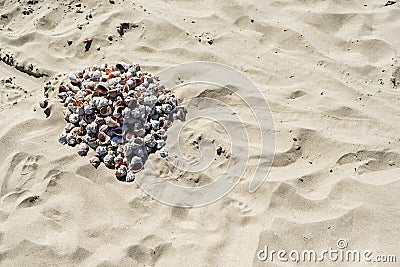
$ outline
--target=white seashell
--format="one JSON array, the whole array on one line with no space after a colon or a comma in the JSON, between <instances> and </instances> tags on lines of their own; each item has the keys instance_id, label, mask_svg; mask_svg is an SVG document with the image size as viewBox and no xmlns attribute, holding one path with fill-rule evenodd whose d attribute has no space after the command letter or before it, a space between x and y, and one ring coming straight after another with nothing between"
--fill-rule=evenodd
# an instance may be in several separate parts
<instances>
[{"instance_id":1,"label":"white seashell","mask_svg":"<svg viewBox=\"0 0 400 267\"><path fill-rule=\"evenodd\" d=\"M94 111L92 106L90 105L85 105L84 108L84 113L88 115L94 114L93 113Z\"/></svg>"},{"instance_id":2,"label":"white seashell","mask_svg":"<svg viewBox=\"0 0 400 267\"><path fill-rule=\"evenodd\" d=\"M105 120L107 126L111 128L118 126L118 123L111 117L106 117Z\"/></svg>"},{"instance_id":3,"label":"white seashell","mask_svg":"<svg viewBox=\"0 0 400 267\"><path fill-rule=\"evenodd\" d=\"M145 145L151 148L155 147L157 144L157 143L153 135L149 134L147 134L144 138Z\"/></svg>"},{"instance_id":4,"label":"white seashell","mask_svg":"<svg viewBox=\"0 0 400 267\"><path fill-rule=\"evenodd\" d=\"M68 132L70 132L75 126L75 125L71 123L67 123L65 127L65 131Z\"/></svg>"},{"instance_id":5,"label":"white seashell","mask_svg":"<svg viewBox=\"0 0 400 267\"><path fill-rule=\"evenodd\" d=\"M75 115L76 114L80 116L84 115L85 113L84 109L81 107L77 107L75 111Z\"/></svg>"},{"instance_id":6,"label":"white seashell","mask_svg":"<svg viewBox=\"0 0 400 267\"><path fill-rule=\"evenodd\" d=\"M39 100L39 103L40 107L44 109L45 108L48 106L48 99L43 99Z\"/></svg>"},{"instance_id":7,"label":"white seashell","mask_svg":"<svg viewBox=\"0 0 400 267\"><path fill-rule=\"evenodd\" d=\"M96 169L101 163L100 159L96 156L94 156L90 159L90 162Z\"/></svg>"},{"instance_id":8,"label":"white seashell","mask_svg":"<svg viewBox=\"0 0 400 267\"><path fill-rule=\"evenodd\" d=\"M107 147L103 146L99 146L96 148L96 152L95 155L99 157L100 157L107 154Z\"/></svg>"},{"instance_id":9,"label":"white seashell","mask_svg":"<svg viewBox=\"0 0 400 267\"><path fill-rule=\"evenodd\" d=\"M160 156L163 157L163 158L168 156L168 152L166 148L164 147L165 148L161 148L159 152Z\"/></svg>"},{"instance_id":10,"label":"white seashell","mask_svg":"<svg viewBox=\"0 0 400 267\"><path fill-rule=\"evenodd\" d=\"M66 105L73 102L73 98L70 96L69 96L65 98L64 104Z\"/></svg>"},{"instance_id":11,"label":"white seashell","mask_svg":"<svg viewBox=\"0 0 400 267\"><path fill-rule=\"evenodd\" d=\"M60 143L64 145L67 144L67 134L65 133L61 133L60 135L59 133L58 139Z\"/></svg>"},{"instance_id":12,"label":"white seashell","mask_svg":"<svg viewBox=\"0 0 400 267\"><path fill-rule=\"evenodd\" d=\"M76 139L72 134L68 133L66 137L66 140L68 144L72 146L76 144Z\"/></svg>"},{"instance_id":13,"label":"white seashell","mask_svg":"<svg viewBox=\"0 0 400 267\"><path fill-rule=\"evenodd\" d=\"M124 154L124 147L123 146L119 146L117 149L117 154L122 155Z\"/></svg>"},{"instance_id":14,"label":"white seashell","mask_svg":"<svg viewBox=\"0 0 400 267\"><path fill-rule=\"evenodd\" d=\"M81 143L79 146L78 154L81 156L86 156L89 150L89 146L85 143Z\"/></svg>"},{"instance_id":15,"label":"white seashell","mask_svg":"<svg viewBox=\"0 0 400 267\"><path fill-rule=\"evenodd\" d=\"M123 162L124 158L120 155L119 155L115 157L114 158L114 164L117 165L121 164Z\"/></svg>"},{"instance_id":16,"label":"white seashell","mask_svg":"<svg viewBox=\"0 0 400 267\"><path fill-rule=\"evenodd\" d=\"M165 140L161 139L156 141L157 143L157 149L160 149L164 147L166 143Z\"/></svg>"},{"instance_id":17,"label":"white seashell","mask_svg":"<svg viewBox=\"0 0 400 267\"><path fill-rule=\"evenodd\" d=\"M152 124L152 129L157 130L160 128L160 122L157 120L150 120L151 126Z\"/></svg>"},{"instance_id":18,"label":"white seashell","mask_svg":"<svg viewBox=\"0 0 400 267\"><path fill-rule=\"evenodd\" d=\"M75 127L71 129L70 134L74 136L75 138L80 132L81 128L79 127Z\"/></svg>"},{"instance_id":19,"label":"white seashell","mask_svg":"<svg viewBox=\"0 0 400 267\"><path fill-rule=\"evenodd\" d=\"M79 121L79 115L75 114L71 114L69 117L69 122L75 124Z\"/></svg>"},{"instance_id":20,"label":"white seashell","mask_svg":"<svg viewBox=\"0 0 400 267\"><path fill-rule=\"evenodd\" d=\"M133 182L135 179L135 175L132 171L128 171L125 179L127 183L128 182Z\"/></svg>"},{"instance_id":21,"label":"white seashell","mask_svg":"<svg viewBox=\"0 0 400 267\"><path fill-rule=\"evenodd\" d=\"M104 157L103 161L105 165L109 168L114 167L114 156L110 154L108 154Z\"/></svg>"},{"instance_id":22,"label":"white seashell","mask_svg":"<svg viewBox=\"0 0 400 267\"><path fill-rule=\"evenodd\" d=\"M91 74L91 79L94 81L100 81L101 77L102 79L102 74L100 70L95 70L97 71L93 71Z\"/></svg>"},{"instance_id":23,"label":"white seashell","mask_svg":"<svg viewBox=\"0 0 400 267\"><path fill-rule=\"evenodd\" d=\"M166 96L163 94L162 94L158 96L158 102L159 102L163 103L166 99Z\"/></svg>"},{"instance_id":24,"label":"white seashell","mask_svg":"<svg viewBox=\"0 0 400 267\"><path fill-rule=\"evenodd\" d=\"M126 166L124 165L122 165L116 170L115 174L117 178L122 178L126 176L128 171Z\"/></svg>"},{"instance_id":25,"label":"white seashell","mask_svg":"<svg viewBox=\"0 0 400 267\"><path fill-rule=\"evenodd\" d=\"M75 83L76 81L77 83L78 79L75 73L74 72L70 72L72 73L69 73L69 77L70 81Z\"/></svg>"},{"instance_id":26,"label":"white seashell","mask_svg":"<svg viewBox=\"0 0 400 267\"><path fill-rule=\"evenodd\" d=\"M161 108L163 112L168 114L169 113L172 111L172 106L169 104L162 104L162 107Z\"/></svg>"},{"instance_id":27,"label":"white seashell","mask_svg":"<svg viewBox=\"0 0 400 267\"><path fill-rule=\"evenodd\" d=\"M89 124L86 127L86 131L89 133L93 133L93 134L97 133L98 129L98 127L97 123L93 122Z\"/></svg>"},{"instance_id":28,"label":"white seashell","mask_svg":"<svg viewBox=\"0 0 400 267\"><path fill-rule=\"evenodd\" d=\"M105 124L104 124L100 126L99 131L100 132L104 132L104 133L108 131L109 127Z\"/></svg>"},{"instance_id":29,"label":"white seashell","mask_svg":"<svg viewBox=\"0 0 400 267\"><path fill-rule=\"evenodd\" d=\"M79 125L85 128L86 127L88 123L83 119L82 118L79 122Z\"/></svg>"}]
</instances>

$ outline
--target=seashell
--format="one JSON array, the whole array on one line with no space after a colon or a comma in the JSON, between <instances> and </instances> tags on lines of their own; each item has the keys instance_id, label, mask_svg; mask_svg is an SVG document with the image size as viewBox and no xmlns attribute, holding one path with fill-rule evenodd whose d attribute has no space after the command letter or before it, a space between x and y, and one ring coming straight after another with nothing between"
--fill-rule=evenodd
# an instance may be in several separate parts
<instances>
[{"instance_id":1,"label":"seashell","mask_svg":"<svg viewBox=\"0 0 400 267\"><path fill-rule=\"evenodd\" d=\"M135 157L132 157L131 162L130 160L129 170L133 172L134 173L136 173L140 171L141 169L142 171L143 166L143 162L141 158L137 156L133 156Z\"/></svg>"},{"instance_id":2,"label":"seashell","mask_svg":"<svg viewBox=\"0 0 400 267\"><path fill-rule=\"evenodd\" d=\"M162 95L159 95L157 100L159 101L157 102L164 103L165 99L166 101L166 96L164 94L160 94Z\"/></svg>"},{"instance_id":3,"label":"seashell","mask_svg":"<svg viewBox=\"0 0 400 267\"><path fill-rule=\"evenodd\" d=\"M106 116L108 116L112 114L112 108L109 106L103 106L99 111L101 115Z\"/></svg>"},{"instance_id":4,"label":"seashell","mask_svg":"<svg viewBox=\"0 0 400 267\"><path fill-rule=\"evenodd\" d=\"M132 171L128 171L125 179L126 182L133 182L135 179L135 175Z\"/></svg>"},{"instance_id":5,"label":"seashell","mask_svg":"<svg viewBox=\"0 0 400 267\"><path fill-rule=\"evenodd\" d=\"M123 138L115 136L116 137L112 137L111 140L111 146L115 148L116 147L120 144L124 143L123 142Z\"/></svg>"},{"instance_id":6,"label":"seashell","mask_svg":"<svg viewBox=\"0 0 400 267\"><path fill-rule=\"evenodd\" d=\"M68 88L63 85L60 85L58 89L59 94L60 93L67 92L68 90Z\"/></svg>"},{"instance_id":7,"label":"seashell","mask_svg":"<svg viewBox=\"0 0 400 267\"><path fill-rule=\"evenodd\" d=\"M64 102L68 95L66 92L62 92L58 94L58 96L61 100L61 102Z\"/></svg>"},{"instance_id":8,"label":"seashell","mask_svg":"<svg viewBox=\"0 0 400 267\"><path fill-rule=\"evenodd\" d=\"M69 145L74 146L76 143L76 139L72 134L68 133L66 137L66 140Z\"/></svg>"},{"instance_id":9,"label":"seashell","mask_svg":"<svg viewBox=\"0 0 400 267\"><path fill-rule=\"evenodd\" d=\"M67 144L67 134L65 133L61 133L60 135L59 133L58 140L59 142L64 145Z\"/></svg>"},{"instance_id":10,"label":"seashell","mask_svg":"<svg viewBox=\"0 0 400 267\"><path fill-rule=\"evenodd\" d=\"M109 135L113 137L113 136L120 137L123 135L123 131L121 127L115 127L111 129L109 133Z\"/></svg>"},{"instance_id":11,"label":"seashell","mask_svg":"<svg viewBox=\"0 0 400 267\"><path fill-rule=\"evenodd\" d=\"M161 108L163 112L168 114L169 113L172 111L172 106L169 104L162 104Z\"/></svg>"},{"instance_id":12,"label":"seashell","mask_svg":"<svg viewBox=\"0 0 400 267\"><path fill-rule=\"evenodd\" d=\"M161 148L159 152L160 156L163 158L164 158L168 156L168 152L166 148L164 147L165 148Z\"/></svg>"},{"instance_id":13,"label":"seashell","mask_svg":"<svg viewBox=\"0 0 400 267\"><path fill-rule=\"evenodd\" d=\"M78 82L78 78L76 74L73 72L69 73L69 77L68 75L70 81L73 83L77 83Z\"/></svg>"},{"instance_id":14,"label":"seashell","mask_svg":"<svg viewBox=\"0 0 400 267\"><path fill-rule=\"evenodd\" d=\"M149 134L147 134L144 138L144 142L146 146L152 148L156 146L157 144L157 143L153 135Z\"/></svg>"},{"instance_id":15,"label":"seashell","mask_svg":"<svg viewBox=\"0 0 400 267\"><path fill-rule=\"evenodd\" d=\"M130 80L126 81L126 83L129 87L129 89L133 89L136 85L136 84L135 80L129 79ZM126 74L127 77L132 77L131 75L133 74L129 72L127 73Z\"/></svg>"},{"instance_id":16,"label":"seashell","mask_svg":"<svg viewBox=\"0 0 400 267\"><path fill-rule=\"evenodd\" d=\"M153 105L157 103L158 100L156 96L155 95L152 95L144 97L143 104L147 106Z\"/></svg>"},{"instance_id":17,"label":"seashell","mask_svg":"<svg viewBox=\"0 0 400 267\"><path fill-rule=\"evenodd\" d=\"M124 153L124 147L123 146L119 146L117 149L117 154L123 155Z\"/></svg>"},{"instance_id":18,"label":"seashell","mask_svg":"<svg viewBox=\"0 0 400 267\"><path fill-rule=\"evenodd\" d=\"M67 96L64 101L64 104L67 105L68 105L68 104L73 102L73 98L71 96Z\"/></svg>"},{"instance_id":19,"label":"seashell","mask_svg":"<svg viewBox=\"0 0 400 267\"><path fill-rule=\"evenodd\" d=\"M90 105L85 105L84 108L84 112L86 115L90 115L94 113L93 107Z\"/></svg>"},{"instance_id":20,"label":"seashell","mask_svg":"<svg viewBox=\"0 0 400 267\"><path fill-rule=\"evenodd\" d=\"M107 126L111 128L118 126L118 123L111 117L106 117L105 120Z\"/></svg>"},{"instance_id":21,"label":"seashell","mask_svg":"<svg viewBox=\"0 0 400 267\"><path fill-rule=\"evenodd\" d=\"M39 102L39 106L44 109L45 108L48 106L48 99L40 99Z\"/></svg>"},{"instance_id":22,"label":"seashell","mask_svg":"<svg viewBox=\"0 0 400 267\"><path fill-rule=\"evenodd\" d=\"M170 120L165 120L163 124L163 127L166 128L170 128L172 125L172 121Z\"/></svg>"},{"instance_id":23,"label":"seashell","mask_svg":"<svg viewBox=\"0 0 400 267\"><path fill-rule=\"evenodd\" d=\"M150 121L152 128L152 129L157 130L160 128L160 122L157 120L150 120Z\"/></svg>"},{"instance_id":24,"label":"seashell","mask_svg":"<svg viewBox=\"0 0 400 267\"><path fill-rule=\"evenodd\" d=\"M122 165L116 170L115 174L117 178L122 178L126 176L128 171L126 166L124 165Z\"/></svg>"},{"instance_id":25,"label":"seashell","mask_svg":"<svg viewBox=\"0 0 400 267\"><path fill-rule=\"evenodd\" d=\"M98 141L99 145L106 145L110 144L111 138L107 134L103 132L99 132L98 137Z\"/></svg>"},{"instance_id":26,"label":"seashell","mask_svg":"<svg viewBox=\"0 0 400 267\"><path fill-rule=\"evenodd\" d=\"M107 94L108 92L109 87L108 83L104 82L102 82L98 84L96 88L96 91L102 94Z\"/></svg>"},{"instance_id":27,"label":"seashell","mask_svg":"<svg viewBox=\"0 0 400 267\"><path fill-rule=\"evenodd\" d=\"M164 147L166 143L165 140L161 139L157 140L156 139L157 145L157 149L160 149Z\"/></svg>"},{"instance_id":28,"label":"seashell","mask_svg":"<svg viewBox=\"0 0 400 267\"><path fill-rule=\"evenodd\" d=\"M181 121L184 121L186 116L185 111L184 109L179 109L176 111L176 115L175 119L177 119Z\"/></svg>"},{"instance_id":29,"label":"seashell","mask_svg":"<svg viewBox=\"0 0 400 267\"><path fill-rule=\"evenodd\" d=\"M67 133L71 131L75 126L75 125L71 123L67 123L65 127L65 130Z\"/></svg>"},{"instance_id":30,"label":"seashell","mask_svg":"<svg viewBox=\"0 0 400 267\"><path fill-rule=\"evenodd\" d=\"M102 146L101 145L97 147L96 150L95 155L99 157L100 157L107 154L108 150L107 152L107 147L103 146Z\"/></svg>"},{"instance_id":31,"label":"seashell","mask_svg":"<svg viewBox=\"0 0 400 267\"><path fill-rule=\"evenodd\" d=\"M91 141L89 141L87 142L88 146L93 149L95 149L99 146L98 142L99 141L95 139Z\"/></svg>"},{"instance_id":32,"label":"seashell","mask_svg":"<svg viewBox=\"0 0 400 267\"><path fill-rule=\"evenodd\" d=\"M109 100L107 98L101 97L95 97L92 99L92 103L99 109L105 106L108 106L109 104Z\"/></svg>"},{"instance_id":33,"label":"seashell","mask_svg":"<svg viewBox=\"0 0 400 267\"><path fill-rule=\"evenodd\" d=\"M98 127L97 123L93 122L89 124L86 127L86 131L89 133L93 133L93 134L97 133L98 129Z\"/></svg>"},{"instance_id":34,"label":"seashell","mask_svg":"<svg viewBox=\"0 0 400 267\"><path fill-rule=\"evenodd\" d=\"M114 167L114 156L112 154L108 154L104 157L103 161L106 166L106 167L110 168Z\"/></svg>"},{"instance_id":35,"label":"seashell","mask_svg":"<svg viewBox=\"0 0 400 267\"><path fill-rule=\"evenodd\" d=\"M95 120L93 121L98 125L103 125L105 124L105 120L104 118L100 116L96 116Z\"/></svg>"},{"instance_id":36,"label":"seashell","mask_svg":"<svg viewBox=\"0 0 400 267\"><path fill-rule=\"evenodd\" d=\"M163 113L162 107L160 106L156 106L155 109L156 113L159 114Z\"/></svg>"},{"instance_id":37,"label":"seashell","mask_svg":"<svg viewBox=\"0 0 400 267\"><path fill-rule=\"evenodd\" d=\"M161 138L165 138L166 136L166 130L165 129L161 129L157 131L156 134L157 136Z\"/></svg>"},{"instance_id":38,"label":"seashell","mask_svg":"<svg viewBox=\"0 0 400 267\"><path fill-rule=\"evenodd\" d=\"M107 132L109 128L106 124L104 124L100 126L99 131L100 132Z\"/></svg>"},{"instance_id":39,"label":"seashell","mask_svg":"<svg viewBox=\"0 0 400 267\"><path fill-rule=\"evenodd\" d=\"M138 147L136 148L135 148L133 152L134 152L134 154L142 158L146 156L145 155L146 151L142 148L144 147Z\"/></svg>"},{"instance_id":40,"label":"seashell","mask_svg":"<svg viewBox=\"0 0 400 267\"><path fill-rule=\"evenodd\" d=\"M85 113L84 109L82 107L78 107L77 109L76 107L75 114L76 114L80 116L83 116Z\"/></svg>"},{"instance_id":41,"label":"seashell","mask_svg":"<svg viewBox=\"0 0 400 267\"><path fill-rule=\"evenodd\" d=\"M88 123L83 119L82 118L79 122L79 125L86 128L86 127Z\"/></svg>"},{"instance_id":42,"label":"seashell","mask_svg":"<svg viewBox=\"0 0 400 267\"><path fill-rule=\"evenodd\" d=\"M117 155L119 156L114 157L114 164L118 166L119 165L124 161L124 159L121 155Z\"/></svg>"},{"instance_id":43,"label":"seashell","mask_svg":"<svg viewBox=\"0 0 400 267\"><path fill-rule=\"evenodd\" d=\"M70 134L76 137L78 134L79 136L80 130L82 128L78 127L75 127L70 130Z\"/></svg>"},{"instance_id":44,"label":"seashell","mask_svg":"<svg viewBox=\"0 0 400 267\"><path fill-rule=\"evenodd\" d=\"M130 67L130 65L124 62L120 62L115 65L117 66L115 66L117 70L124 71L128 70Z\"/></svg>"},{"instance_id":45,"label":"seashell","mask_svg":"<svg viewBox=\"0 0 400 267\"><path fill-rule=\"evenodd\" d=\"M81 143L79 146L78 154L81 156L86 156L89 150L89 146L85 143Z\"/></svg>"},{"instance_id":46,"label":"seashell","mask_svg":"<svg viewBox=\"0 0 400 267\"><path fill-rule=\"evenodd\" d=\"M91 142L92 141L96 140L96 135L89 133L87 134L83 137L83 141L87 143Z\"/></svg>"},{"instance_id":47,"label":"seashell","mask_svg":"<svg viewBox=\"0 0 400 267\"><path fill-rule=\"evenodd\" d=\"M137 123L134 123L133 128L133 134L136 136L142 136L146 134L144 133L146 133L144 124L139 122L135 122Z\"/></svg>"},{"instance_id":48,"label":"seashell","mask_svg":"<svg viewBox=\"0 0 400 267\"><path fill-rule=\"evenodd\" d=\"M123 153L128 157L132 155L134 150L134 148L133 144L129 143L128 143L124 145L123 149Z\"/></svg>"},{"instance_id":49,"label":"seashell","mask_svg":"<svg viewBox=\"0 0 400 267\"><path fill-rule=\"evenodd\" d=\"M76 124L79 120L79 115L75 114L71 114L68 119L70 123Z\"/></svg>"},{"instance_id":50,"label":"seashell","mask_svg":"<svg viewBox=\"0 0 400 267\"><path fill-rule=\"evenodd\" d=\"M100 70L96 70L92 72L91 75L91 79L94 81L100 81L101 77L102 79L102 74Z\"/></svg>"},{"instance_id":51,"label":"seashell","mask_svg":"<svg viewBox=\"0 0 400 267\"><path fill-rule=\"evenodd\" d=\"M100 157L94 156L90 159L90 163L97 169L98 167L101 163L100 159L98 158Z\"/></svg>"}]
</instances>

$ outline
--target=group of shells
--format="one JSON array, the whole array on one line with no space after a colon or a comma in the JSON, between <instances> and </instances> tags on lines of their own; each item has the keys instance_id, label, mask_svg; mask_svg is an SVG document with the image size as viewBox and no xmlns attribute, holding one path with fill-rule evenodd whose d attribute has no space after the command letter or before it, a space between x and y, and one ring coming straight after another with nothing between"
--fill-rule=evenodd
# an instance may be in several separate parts
<instances>
[{"instance_id":1,"label":"group of shells","mask_svg":"<svg viewBox=\"0 0 400 267\"><path fill-rule=\"evenodd\" d=\"M143 169L144 164L150 154L158 151L161 157L168 157L168 152L166 148L167 130L175 120L185 121L187 111L184 107L177 104L177 100L170 90L164 87L155 76L141 70L140 66L136 64L119 63L111 66L106 64L99 66L92 66L79 71L70 73L68 81L61 84L58 90L58 97L65 107L63 111L64 117L67 122L64 132L59 135L59 143L78 147L78 154L85 157L91 148L95 151L94 156L90 158L90 163L96 168L103 162L108 168L115 169L115 174L118 180L130 182L135 179L135 174Z\"/></svg>"}]
</instances>

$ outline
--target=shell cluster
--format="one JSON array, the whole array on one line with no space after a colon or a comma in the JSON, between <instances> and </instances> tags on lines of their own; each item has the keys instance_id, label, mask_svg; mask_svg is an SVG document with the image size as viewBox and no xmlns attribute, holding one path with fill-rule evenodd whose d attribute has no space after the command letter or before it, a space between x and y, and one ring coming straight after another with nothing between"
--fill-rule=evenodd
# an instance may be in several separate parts
<instances>
[{"instance_id":1,"label":"shell cluster","mask_svg":"<svg viewBox=\"0 0 400 267\"><path fill-rule=\"evenodd\" d=\"M184 107L177 104L177 100L170 90L166 88L152 75L146 72L142 72L140 66L126 63L119 63L112 66L106 64L86 68L81 71L69 73L69 80L59 86L58 96L66 108L62 111L67 122L64 132L59 135L59 143L78 147L78 154L85 157L91 149L95 150L94 156L90 158L90 163L96 168L103 162L108 168L115 169L115 176L120 180L130 182L135 179L135 173L141 171L150 153L154 153L158 151L161 157L169 156L165 147L167 135L167 130L175 120L185 121L187 111Z\"/></svg>"}]
</instances>

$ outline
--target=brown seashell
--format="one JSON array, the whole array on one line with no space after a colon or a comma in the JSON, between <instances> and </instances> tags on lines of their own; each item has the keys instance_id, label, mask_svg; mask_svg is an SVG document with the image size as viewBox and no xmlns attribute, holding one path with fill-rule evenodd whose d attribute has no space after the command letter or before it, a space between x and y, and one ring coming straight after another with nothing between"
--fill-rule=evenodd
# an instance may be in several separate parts
<instances>
[{"instance_id":1,"label":"brown seashell","mask_svg":"<svg viewBox=\"0 0 400 267\"><path fill-rule=\"evenodd\" d=\"M112 108L109 106L105 106L101 108L100 107L99 113L100 111L100 114L104 116L108 116L112 114Z\"/></svg>"},{"instance_id":2,"label":"brown seashell","mask_svg":"<svg viewBox=\"0 0 400 267\"><path fill-rule=\"evenodd\" d=\"M98 137L98 141L99 145L105 145L109 144L111 140L110 135L109 137L106 133L102 132L99 132Z\"/></svg>"},{"instance_id":3,"label":"brown seashell","mask_svg":"<svg viewBox=\"0 0 400 267\"><path fill-rule=\"evenodd\" d=\"M108 92L108 85L105 83L99 83L96 88L97 91L102 94L107 94Z\"/></svg>"},{"instance_id":4,"label":"brown seashell","mask_svg":"<svg viewBox=\"0 0 400 267\"><path fill-rule=\"evenodd\" d=\"M59 93L66 92L69 90L63 85L60 85L58 89L59 91Z\"/></svg>"}]
</instances>

